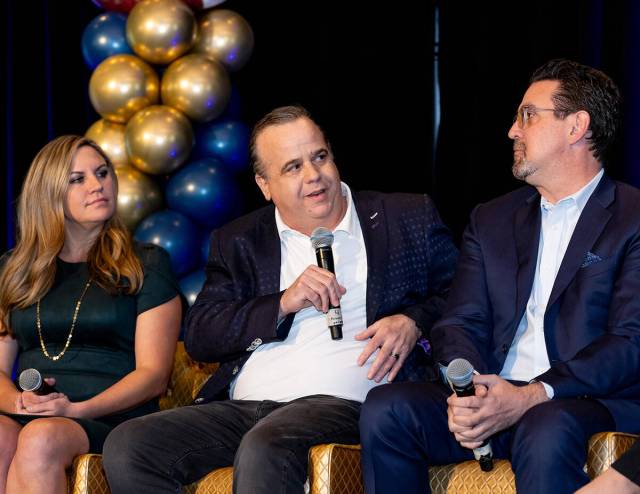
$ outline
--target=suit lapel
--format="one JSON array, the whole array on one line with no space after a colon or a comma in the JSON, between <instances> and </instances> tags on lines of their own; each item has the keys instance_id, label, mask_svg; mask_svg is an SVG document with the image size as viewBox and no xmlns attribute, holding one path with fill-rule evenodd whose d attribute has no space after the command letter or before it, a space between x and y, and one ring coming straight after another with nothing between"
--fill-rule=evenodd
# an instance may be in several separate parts
<instances>
[{"instance_id":1,"label":"suit lapel","mask_svg":"<svg viewBox=\"0 0 640 494\"><path fill-rule=\"evenodd\" d=\"M371 325L375 321L386 285L386 276L387 270L383 267L388 261L388 234L384 208L381 201L368 196L352 193L355 207L363 234L367 257L367 294L366 299L367 325Z\"/></svg>"},{"instance_id":2,"label":"suit lapel","mask_svg":"<svg viewBox=\"0 0 640 494\"><path fill-rule=\"evenodd\" d=\"M258 240L255 245L259 246L260 251L255 253L254 258L256 266L256 273L259 273L257 281L259 294L268 294L275 293L280 291L280 272L281 256L280 239L275 220L275 213L274 208L268 208L258 224Z\"/></svg>"},{"instance_id":3,"label":"suit lapel","mask_svg":"<svg viewBox=\"0 0 640 494\"><path fill-rule=\"evenodd\" d=\"M516 316L521 317L531 292L536 269L539 245L539 241L541 226L541 221L539 197L538 193L533 193L516 213L514 230L518 263L517 272L516 309Z\"/></svg>"},{"instance_id":4,"label":"suit lapel","mask_svg":"<svg viewBox=\"0 0 640 494\"><path fill-rule=\"evenodd\" d=\"M615 197L615 183L605 175L583 209L568 246L557 275L547 304L547 308L553 304L575 276L588 252L590 251L611 217L611 213L607 209Z\"/></svg>"}]
</instances>

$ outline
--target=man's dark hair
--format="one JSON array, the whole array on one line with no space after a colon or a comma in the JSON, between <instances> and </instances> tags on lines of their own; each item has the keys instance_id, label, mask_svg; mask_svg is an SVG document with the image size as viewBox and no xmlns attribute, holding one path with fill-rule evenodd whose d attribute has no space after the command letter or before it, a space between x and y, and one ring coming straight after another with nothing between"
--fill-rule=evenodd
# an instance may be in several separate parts
<instances>
[{"instance_id":1,"label":"man's dark hair","mask_svg":"<svg viewBox=\"0 0 640 494\"><path fill-rule=\"evenodd\" d=\"M254 127L250 138L249 145L250 159L252 163L254 173L265 178L265 173L264 164L260 162L257 152L256 145L257 138L262 131L271 126L284 124L292 122L301 118L305 118L315 123L321 132L330 152L330 146L322 129L311 117L308 111L300 105L291 105L276 108L268 113L257 122Z\"/></svg>"},{"instance_id":2,"label":"man's dark hair","mask_svg":"<svg viewBox=\"0 0 640 494\"><path fill-rule=\"evenodd\" d=\"M590 149L597 160L603 161L605 153L615 138L620 121L621 107L621 96L618 88L611 78L599 70L576 62L564 59L554 59L544 64L535 71L530 79L530 83L546 80L558 80L559 88L552 97L557 116L564 119L568 114L583 110L590 114Z\"/></svg>"}]
</instances>

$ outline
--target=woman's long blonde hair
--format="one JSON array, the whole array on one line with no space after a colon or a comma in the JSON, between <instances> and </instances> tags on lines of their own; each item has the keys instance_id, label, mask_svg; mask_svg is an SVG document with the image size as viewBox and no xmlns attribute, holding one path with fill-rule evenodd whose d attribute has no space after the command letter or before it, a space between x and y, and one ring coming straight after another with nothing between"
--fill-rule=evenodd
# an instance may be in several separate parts
<instances>
[{"instance_id":1,"label":"woman's long blonde hair","mask_svg":"<svg viewBox=\"0 0 640 494\"><path fill-rule=\"evenodd\" d=\"M18 204L18 228L16 245L0 274L0 335L12 334L9 322L10 312L15 309L24 309L43 297L52 287L56 271L56 259L63 247L65 238L65 224L64 207L73 160L79 148L86 146L92 147L104 158L114 179L114 188L117 197L117 179L111 162L102 149L92 141L82 136L69 135L57 138L45 145L33 160L24 182ZM116 213L105 224L88 254L87 263L90 276L98 285L110 292L136 293L143 283L142 264L134 252L130 234Z\"/></svg>"}]
</instances>

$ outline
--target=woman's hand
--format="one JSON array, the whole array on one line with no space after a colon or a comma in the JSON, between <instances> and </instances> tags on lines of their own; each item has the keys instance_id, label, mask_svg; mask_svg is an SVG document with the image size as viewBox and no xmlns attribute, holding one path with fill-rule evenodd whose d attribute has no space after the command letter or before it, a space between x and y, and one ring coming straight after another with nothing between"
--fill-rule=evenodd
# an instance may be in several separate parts
<instances>
[{"instance_id":1,"label":"woman's hand","mask_svg":"<svg viewBox=\"0 0 640 494\"><path fill-rule=\"evenodd\" d=\"M16 404L16 413L21 414L51 416L80 417L80 404L71 402L66 395L59 393L53 393L42 396L35 395L41 400L33 400L29 405L25 404L24 400L26 392L24 392ZM34 396L30 396L29 399L32 400Z\"/></svg>"},{"instance_id":2,"label":"woman's hand","mask_svg":"<svg viewBox=\"0 0 640 494\"><path fill-rule=\"evenodd\" d=\"M18 395L15 406L17 414L48 415L75 416L70 413L73 412L75 407L63 393L55 392L43 395L28 391L24 391ZM54 378L45 378L45 382L51 386L55 386L56 382Z\"/></svg>"}]
</instances>

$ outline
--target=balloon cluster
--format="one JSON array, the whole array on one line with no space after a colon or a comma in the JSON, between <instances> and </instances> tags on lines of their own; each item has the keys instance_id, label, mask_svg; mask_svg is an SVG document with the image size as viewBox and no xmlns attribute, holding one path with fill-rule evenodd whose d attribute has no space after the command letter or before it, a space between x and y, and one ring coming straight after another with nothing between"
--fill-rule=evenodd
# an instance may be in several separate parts
<instances>
[{"instance_id":1,"label":"balloon cluster","mask_svg":"<svg viewBox=\"0 0 640 494\"><path fill-rule=\"evenodd\" d=\"M245 19L234 11L214 7L225 0L92 0L106 11L88 23L82 38L82 53L87 64L93 71L89 85L89 95L94 108L102 117L87 130L86 136L98 143L115 165L119 183L118 212L138 240L155 243L169 251L174 272L179 276L184 295L192 303L202 286L204 275L201 269L207 257L209 231L242 213L242 197L233 175L247 167L249 128L235 117L224 114L233 93L229 73L241 69L251 56L254 42L253 31Z\"/></svg>"}]
</instances>

